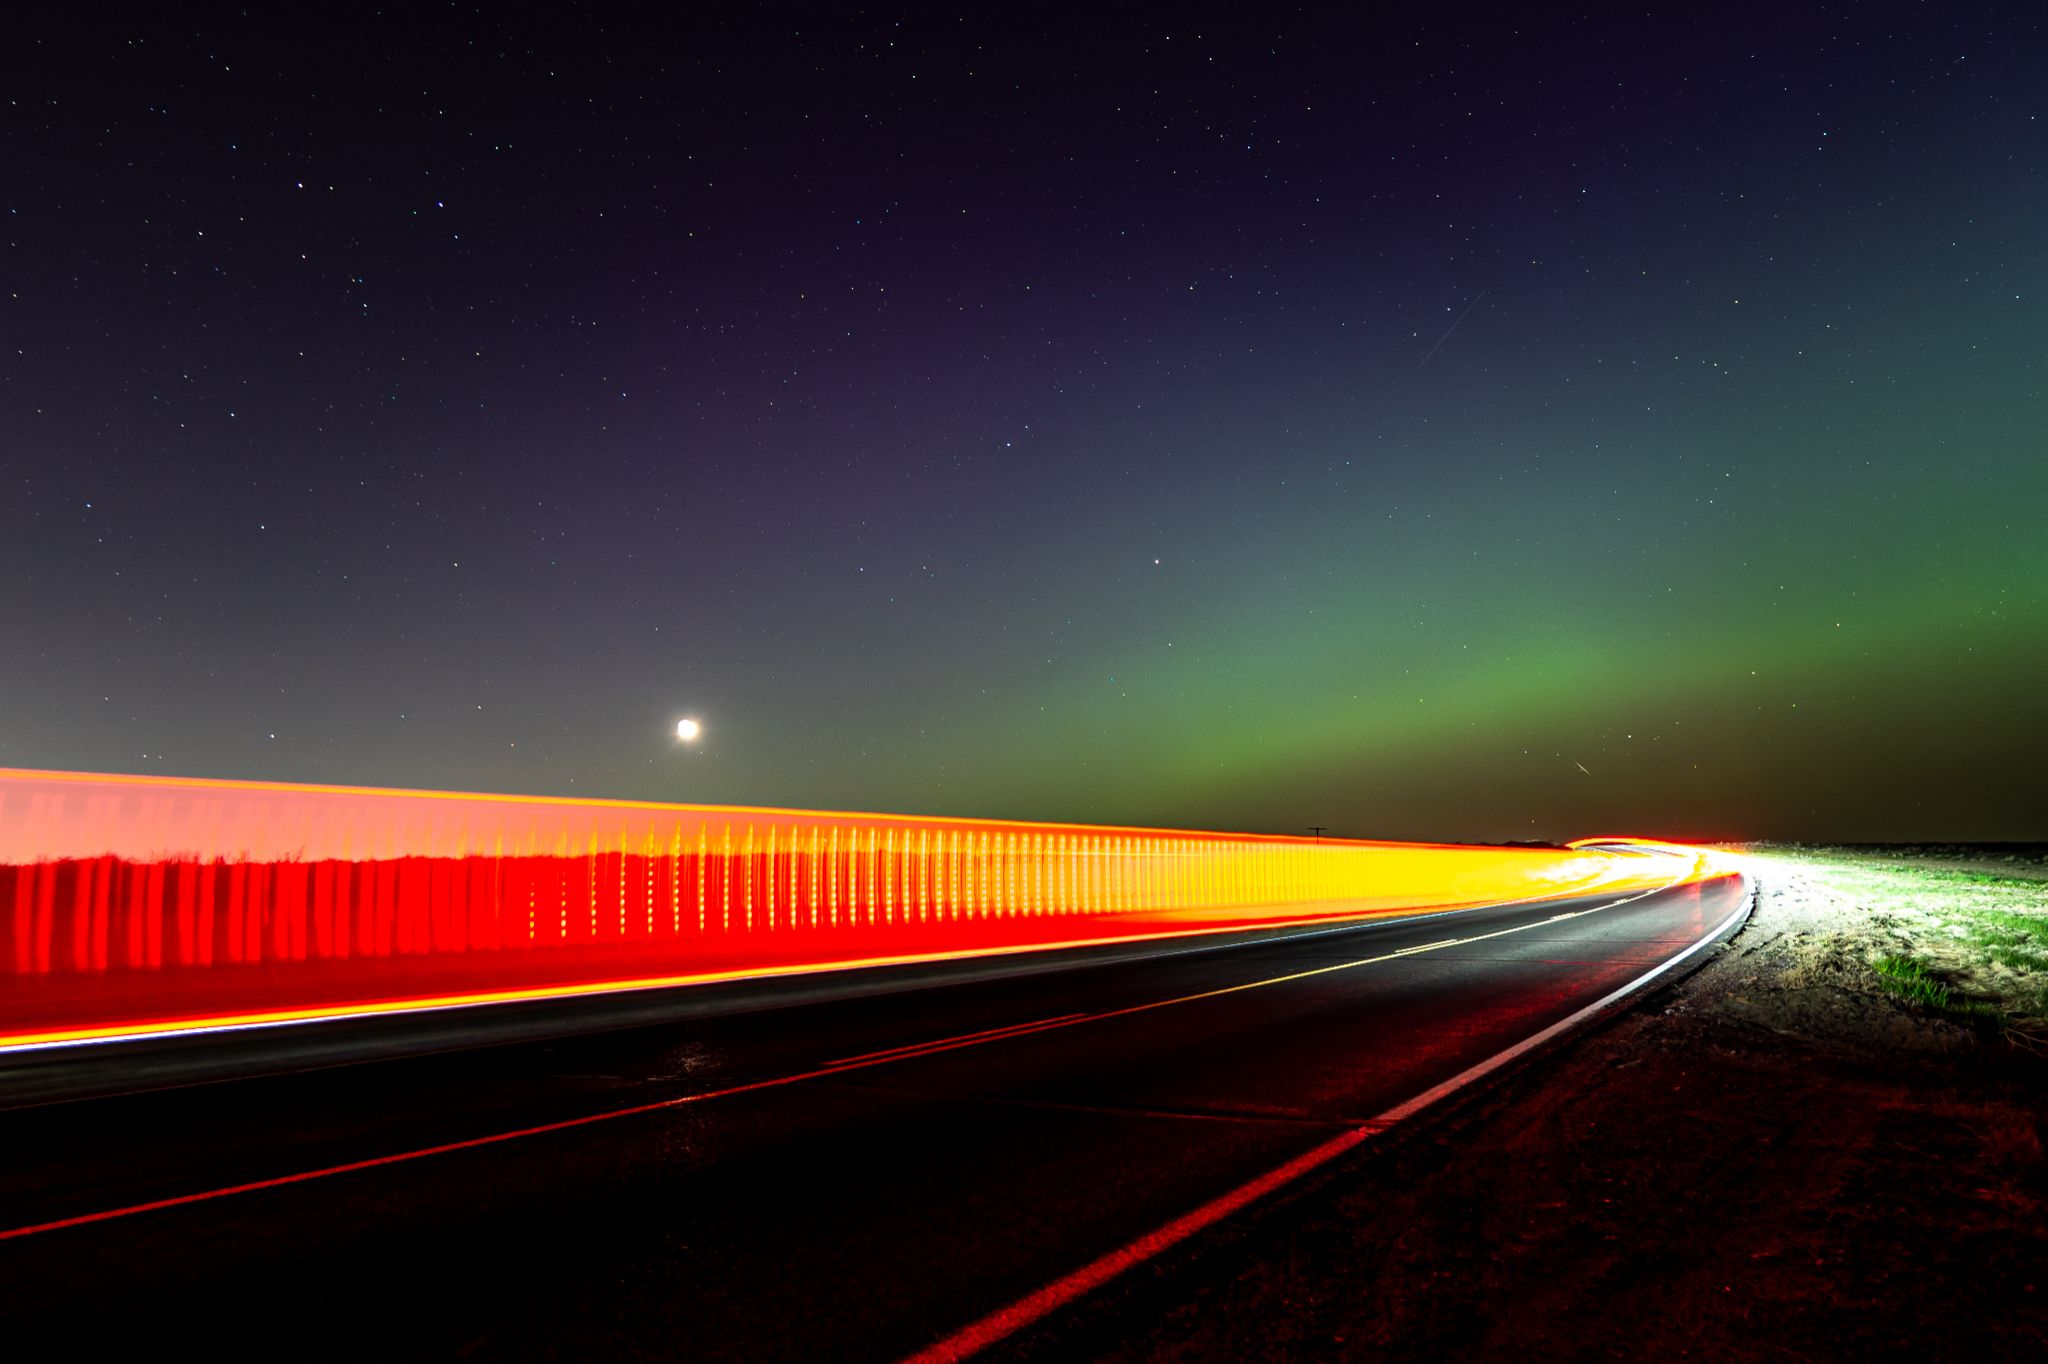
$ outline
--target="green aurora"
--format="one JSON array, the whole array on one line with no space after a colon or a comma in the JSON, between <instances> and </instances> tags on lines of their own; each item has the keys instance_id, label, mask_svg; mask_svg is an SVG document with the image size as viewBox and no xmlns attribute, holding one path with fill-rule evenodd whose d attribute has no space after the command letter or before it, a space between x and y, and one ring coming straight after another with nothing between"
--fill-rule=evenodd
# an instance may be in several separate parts
<instances>
[{"instance_id":1,"label":"green aurora","mask_svg":"<svg viewBox=\"0 0 2048 1364\"><path fill-rule=\"evenodd\" d=\"M1449 839L1542 839L1602 832L1798 839L2048 839L2048 105L2039 19L1964 8L1732 18L1712 10L1501 25L1426 13L1242 14L1169 45L1109 22L1072 45L986 17L844 42L694 17L646 48L508 17L503 63L437 20L298 67L268 59L259 24L203 46L167 18L145 45L83 29L34 50L4 137L22 192L8 202L8 345L0 351L0 765L599 796ZM391 90L460 90L462 100L367 97L355 70L375 66ZM661 52L688 51L698 76L677 82ZM704 720L700 745L672 741L682 715Z\"/></svg>"}]
</instances>

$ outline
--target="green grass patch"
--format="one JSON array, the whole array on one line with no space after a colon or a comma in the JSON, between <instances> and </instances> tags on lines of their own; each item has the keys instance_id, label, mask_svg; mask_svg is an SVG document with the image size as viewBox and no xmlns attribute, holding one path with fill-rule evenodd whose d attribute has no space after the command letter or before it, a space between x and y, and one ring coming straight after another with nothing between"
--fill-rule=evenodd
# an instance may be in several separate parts
<instances>
[{"instance_id":1,"label":"green grass patch","mask_svg":"<svg viewBox=\"0 0 2048 1364\"><path fill-rule=\"evenodd\" d=\"M2029 972L2048 972L2048 956L2028 949L1994 941L1978 939L1990 959L2011 969Z\"/></svg>"},{"instance_id":2,"label":"green grass patch","mask_svg":"<svg viewBox=\"0 0 2048 1364\"><path fill-rule=\"evenodd\" d=\"M1992 960L2011 969L2031 973L2048 973L2048 916L1992 910L1966 911L1968 940Z\"/></svg>"},{"instance_id":3,"label":"green grass patch","mask_svg":"<svg viewBox=\"0 0 2048 1364\"><path fill-rule=\"evenodd\" d=\"M1932 973L1924 963L1908 956L1884 956L1871 963L1883 986L1907 1002L1962 1020L2002 1025L2004 1013L1993 1005L1961 996Z\"/></svg>"},{"instance_id":4,"label":"green grass patch","mask_svg":"<svg viewBox=\"0 0 2048 1364\"><path fill-rule=\"evenodd\" d=\"M1947 1010L1951 1001L1951 993L1947 986L1934 977L1925 965L1912 958L1903 956L1884 956L1871 963L1884 987L1909 1002L1938 1010Z\"/></svg>"},{"instance_id":5,"label":"green grass patch","mask_svg":"<svg viewBox=\"0 0 2048 1364\"><path fill-rule=\"evenodd\" d=\"M1866 862L1852 864L1860 869L1926 884L1953 886L2039 895L2043 888L2043 880L1990 873L1918 866L1907 867Z\"/></svg>"},{"instance_id":6,"label":"green grass patch","mask_svg":"<svg viewBox=\"0 0 2048 1364\"><path fill-rule=\"evenodd\" d=\"M2044 951L2048 951L2048 915L1992 910L1973 911L1972 916L1981 926L1997 930L2009 935L2015 941L2029 942Z\"/></svg>"}]
</instances>

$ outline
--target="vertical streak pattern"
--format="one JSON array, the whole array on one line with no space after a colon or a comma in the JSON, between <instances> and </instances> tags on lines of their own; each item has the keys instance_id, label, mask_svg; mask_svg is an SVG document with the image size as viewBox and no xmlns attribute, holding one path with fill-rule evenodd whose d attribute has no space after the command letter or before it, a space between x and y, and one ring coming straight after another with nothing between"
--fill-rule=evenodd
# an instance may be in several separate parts
<instances>
[{"instance_id":1,"label":"vertical streak pattern","mask_svg":"<svg viewBox=\"0 0 2048 1364\"><path fill-rule=\"evenodd\" d=\"M1630 858L1604 851L1451 847L978 821L153 779L0 769L0 1044L217 1018L758 972L990 951L1569 893L1624 883Z\"/></svg>"}]
</instances>

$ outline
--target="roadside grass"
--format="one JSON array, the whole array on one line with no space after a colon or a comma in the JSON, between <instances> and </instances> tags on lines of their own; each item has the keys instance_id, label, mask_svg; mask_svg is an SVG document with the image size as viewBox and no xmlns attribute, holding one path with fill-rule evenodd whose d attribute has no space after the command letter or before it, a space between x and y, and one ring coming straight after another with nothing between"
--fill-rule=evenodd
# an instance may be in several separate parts
<instances>
[{"instance_id":1,"label":"roadside grass","mask_svg":"<svg viewBox=\"0 0 2048 1364\"><path fill-rule=\"evenodd\" d=\"M1963 997L1940 980L1926 964L1909 956L1889 955L1877 958L1871 964L1882 986L1905 1001L1958 1019L2003 1027L2005 1021L2004 1012L1990 1002Z\"/></svg>"},{"instance_id":2,"label":"roadside grass","mask_svg":"<svg viewBox=\"0 0 2048 1364\"><path fill-rule=\"evenodd\" d=\"M1936 1009L1948 1009L1952 995L1947 987L1936 980L1925 964L1906 956L1883 956L1871 963L1883 986L1909 1002Z\"/></svg>"},{"instance_id":3,"label":"roadside grass","mask_svg":"<svg viewBox=\"0 0 2048 1364\"><path fill-rule=\"evenodd\" d=\"M1875 988L1898 1003L2005 1037L2015 1045L2038 1051L2048 1046L2048 864L2036 859L1955 866L1958 858L1901 850L1763 846L1745 850L1767 865L1772 864L1825 890L1841 907L1826 935L1869 966Z\"/></svg>"},{"instance_id":4,"label":"roadside grass","mask_svg":"<svg viewBox=\"0 0 2048 1364\"><path fill-rule=\"evenodd\" d=\"M1991 910L1976 910L1971 915L1970 937L1994 960L2016 971L2048 974L2048 915Z\"/></svg>"}]
</instances>

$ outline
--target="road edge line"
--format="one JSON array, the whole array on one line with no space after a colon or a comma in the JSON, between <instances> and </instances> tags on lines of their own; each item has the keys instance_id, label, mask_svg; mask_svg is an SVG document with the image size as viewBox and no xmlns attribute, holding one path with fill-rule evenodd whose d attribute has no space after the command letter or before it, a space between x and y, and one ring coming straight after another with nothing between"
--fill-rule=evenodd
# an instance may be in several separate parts
<instances>
[{"instance_id":1,"label":"road edge line","mask_svg":"<svg viewBox=\"0 0 2048 1364\"><path fill-rule=\"evenodd\" d=\"M1753 875L1742 873L1747 888L1741 903L1692 945L1581 1009L1348 1131L1202 1205L903 1358L900 1364L947 1364L966 1359L1032 1325L1134 1267L1152 1259L1270 1193L1297 1180L1535 1050L1583 1026L1702 951L1739 931L1756 905L1758 885Z\"/></svg>"}]
</instances>

